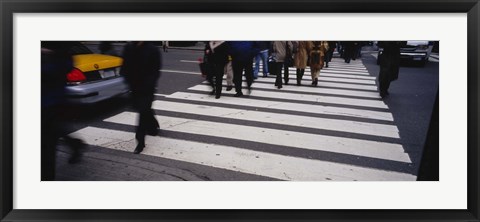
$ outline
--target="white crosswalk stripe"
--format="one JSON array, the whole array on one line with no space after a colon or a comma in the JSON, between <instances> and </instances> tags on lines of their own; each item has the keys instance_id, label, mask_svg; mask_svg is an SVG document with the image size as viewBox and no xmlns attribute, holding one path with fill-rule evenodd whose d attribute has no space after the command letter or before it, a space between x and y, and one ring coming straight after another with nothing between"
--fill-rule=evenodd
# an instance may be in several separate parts
<instances>
[{"instance_id":1,"label":"white crosswalk stripe","mask_svg":"<svg viewBox=\"0 0 480 222\"><path fill-rule=\"evenodd\" d=\"M308 86L285 85L282 89L275 89L274 84L275 77L264 78L259 77L252 86L251 95L244 97L233 97L234 91L223 91L220 100L208 94L212 89L205 81L186 90L163 96L154 101L152 106L162 130L183 135L192 135L192 138L146 137L146 146L142 154L211 167L283 180L306 181L336 180L341 181L411 181L417 179L414 174L404 169L382 166L389 163L395 166L407 166L413 162L402 146L400 135L388 106L380 99L375 82L375 77L371 76L361 61L353 61L349 64L344 63L339 59L334 59L329 66L321 71L318 87L311 87L310 69L306 68L303 84ZM73 133L85 140L88 144L107 148L131 152L136 145L134 132L115 129L113 125L101 126L96 125L81 129ZM105 123L133 127L137 124L137 114L131 111L125 111L102 120ZM217 139L232 141L243 141L256 145L252 147L244 146L234 143L216 143ZM199 72L184 70L161 70L165 72L184 74L200 74ZM296 83L295 68L289 68L291 83ZM311 157L296 153L309 152L325 158ZM342 161L333 157L344 157L349 161ZM207 142L198 140L198 136L203 136ZM262 75L262 66L258 75Z\"/></svg>"}]
</instances>

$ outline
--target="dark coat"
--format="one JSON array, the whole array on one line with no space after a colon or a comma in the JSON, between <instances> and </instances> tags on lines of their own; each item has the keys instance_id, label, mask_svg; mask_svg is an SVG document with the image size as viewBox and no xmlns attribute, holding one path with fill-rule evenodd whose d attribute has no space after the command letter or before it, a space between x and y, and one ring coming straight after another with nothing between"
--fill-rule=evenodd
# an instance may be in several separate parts
<instances>
[{"instance_id":1,"label":"dark coat","mask_svg":"<svg viewBox=\"0 0 480 222\"><path fill-rule=\"evenodd\" d=\"M72 57L68 53L57 50L56 51L45 49L45 51L42 51L41 58L41 108L48 108L60 105L64 103L65 95L65 85L67 80L66 76L73 68L73 62Z\"/></svg>"},{"instance_id":2,"label":"dark coat","mask_svg":"<svg viewBox=\"0 0 480 222\"><path fill-rule=\"evenodd\" d=\"M157 80L160 76L161 60L161 54L156 46L149 42L144 42L140 45L137 45L137 42L131 42L125 46L123 54L123 63L121 71L125 77L125 78L131 89L133 93L140 92L153 93Z\"/></svg>"},{"instance_id":3,"label":"dark coat","mask_svg":"<svg viewBox=\"0 0 480 222\"><path fill-rule=\"evenodd\" d=\"M400 63L400 48L406 45L406 42L394 41L380 41L378 44L379 47L384 49L383 50L382 55L380 61L380 72L384 75L388 75L390 80L391 81L396 80L398 78Z\"/></svg>"},{"instance_id":4,"label":"dark coat","mask_svg":"<svg viewBox=\"0 0 480 222\"><path fill-rule=\"evenodd\" d=\"M228 42L229 46L229 53L232 57L233 61L244 62L253 62L253 58L260 52L260 48L258 46L256 42L250 41L230 41Z\"/></svg>"}]
</instances>

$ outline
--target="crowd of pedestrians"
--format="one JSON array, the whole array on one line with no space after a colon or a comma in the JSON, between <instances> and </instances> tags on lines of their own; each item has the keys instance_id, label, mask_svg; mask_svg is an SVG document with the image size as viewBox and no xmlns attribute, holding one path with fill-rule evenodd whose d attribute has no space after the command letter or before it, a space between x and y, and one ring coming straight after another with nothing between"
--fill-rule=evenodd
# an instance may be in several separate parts
<instances>
[{"instance_id":1,"label":"crowd of pedestrians","mask_svg":"<svg viewBox=\"0 0 480 222\"><path fill-rule=\"evenodd\" d=\"M289 67L296 67L296 85L301 86L303 77L306 67L310 67L312 79L311 86L318 86L318 79L321 69L326 68L333 57L335 49L339 52L341 57L344 58L347 64L361 56L360 51L364 43L360 42L314 41L211 41L206 44L202 71L205 75L212 88L211 95L215 95L216 100L221 97L223 77L226 74L227 84L226 90L229 91L234 87L236 92L235 97L243 97L242 86L243 77L244 75L247 83L248 94L251 92L251 87L255 79L259 78L260 66L261 62L263 65L263 73L262 77L267 77L274 74L276 78L274 86L279 89L284 85L289 85Z\"/></svg>"}]
</instances>

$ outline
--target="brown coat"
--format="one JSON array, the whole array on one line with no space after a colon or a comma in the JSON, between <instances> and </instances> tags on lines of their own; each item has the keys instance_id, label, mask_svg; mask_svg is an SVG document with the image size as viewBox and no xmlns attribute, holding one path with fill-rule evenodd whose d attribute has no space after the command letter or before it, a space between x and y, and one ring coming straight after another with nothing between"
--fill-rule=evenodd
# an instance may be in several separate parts
<instances>
[{"instance_id":1,"label":"brown coat","mask_svg":"<svg viewBox=\"0 0 480 222\"><path fill-rule=\"evenodd\" d=\"M305 69L307 65L308 55L307 50L307 46L308 42L306 41L299 41L298 43L297 52L295 53L294 60L294 66L297 68L301 69Z\"/></svg>"},{"instance_id":2,"label":"brown coat","mask_svg":"<svg viewBox=\"0 0 480 222\"><path fill-rule=\"evenodd\" d=\"M314 63L310 62L310 65L311 69L322 69L324 64L324 58L325 54L328 49L328 42L326 41L309 41L307 44L307 50L311 58L313 53L315 52L319 52L320 54L320 63ZM319 47L315 47L315 44L319 45L317 46Z\"/></svg>"}]
</instances>

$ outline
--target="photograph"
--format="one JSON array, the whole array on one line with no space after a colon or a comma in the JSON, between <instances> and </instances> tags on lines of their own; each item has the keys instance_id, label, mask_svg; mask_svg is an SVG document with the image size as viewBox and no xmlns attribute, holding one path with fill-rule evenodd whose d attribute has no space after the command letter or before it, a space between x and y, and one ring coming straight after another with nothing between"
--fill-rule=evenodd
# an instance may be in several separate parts
<instances>
[{"instance_id":1,"label":"photograph","mask_svg":"<svg viewBox=\"0 0 480 222\"><path fill-rule=\"evenodd\" d=\"M393 41L287 40L264 41L203 41L129 41L41 41L41 181L328 181L439 181L438 120L440 41L416 39Z\"/></svg>"},{"instance_id":2,"label":"photograph","mask_svg":"<svg viewBox=\"0 0 480 222\"><path fill-rule=\"evenodd\" d=\"M2 52L1 102L0 221L341 221L479 221L478 106L479 0L399 1L388 0L304 1L180 1L152 0L137 2L130 0L92 1L0 0L2 38L0 45Z\"/></svg>"}]
</instances>

